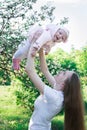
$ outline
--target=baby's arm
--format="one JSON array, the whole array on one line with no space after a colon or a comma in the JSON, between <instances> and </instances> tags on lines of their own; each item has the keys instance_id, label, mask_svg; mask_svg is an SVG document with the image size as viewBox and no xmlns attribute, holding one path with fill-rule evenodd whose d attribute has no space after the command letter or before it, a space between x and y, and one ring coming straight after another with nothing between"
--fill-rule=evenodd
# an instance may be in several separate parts
<instances>
[{"instance_id":1,"label":"baby's arm","mask_svg":"<svg viewBox=\"0 0 87 130\"><path fill-rule=\"evenodd\" d=\"M33 45L32 56L35 56L36 55L36 51L37 53L40 49L42 47L48 42L52 40L52 38L50 32L51 31L44 30L40 37L39 37Z\"/></svg>"}]
</instances>

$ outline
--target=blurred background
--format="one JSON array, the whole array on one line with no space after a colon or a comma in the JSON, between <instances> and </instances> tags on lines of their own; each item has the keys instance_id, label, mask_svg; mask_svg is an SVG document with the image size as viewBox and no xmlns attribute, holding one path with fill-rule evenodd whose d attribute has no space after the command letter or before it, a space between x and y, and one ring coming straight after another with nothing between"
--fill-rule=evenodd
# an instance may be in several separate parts
<instances>
[{"instance_id":1,"label":"blurred background","mask_svg":"<svg viewBox=\"0 0 87 130\"><path fill-rule=\"evenodd\" d=\"M61 43L56 46L52 48L51 52L46 57L47 63L50 71L54 76L58 71L65 70L73 70L78 73L79 76L81 80L81 88L83 97L85 113L84 116L86 128L87 128L87 72L87 36L86 38L87 32L86 33L87 27L86 25L87 21L87 13L86 15L87 9L87 1L85 0L84 1L80 0L52 0L54 1L45 0L45 2L41 0L0 0L0 130L27 130L28 128L28 123L34 107L33 105L36 98L39 94L39 92L37 91L25 72L25 69L26 59L21 62L21 67L20 71L14 71L12 68L12 57L18 46L22 40L26 39L26 35L30 27L35 24L39 24L43 26L50 23L61 24L62 24L69 29L70 34L69 39L67 43ZM63 130L64 118L64 111L62 110L59 115L56 116L52 121L52 130ZM39 61L38 54L35 61L37 72L46 84L48 84L48 82L40 71Z\"/></svg>"}]
</instances>

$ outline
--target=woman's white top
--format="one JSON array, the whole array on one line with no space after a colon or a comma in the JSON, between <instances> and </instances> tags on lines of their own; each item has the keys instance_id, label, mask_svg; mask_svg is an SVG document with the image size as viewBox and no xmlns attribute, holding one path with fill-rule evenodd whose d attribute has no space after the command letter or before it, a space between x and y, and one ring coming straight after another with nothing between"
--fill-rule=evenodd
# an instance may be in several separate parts
<instances>
[{"instance_id":1,"label":"woman's white top","mask_svg":"<svg viewBox=\"0 0 87 130\"><path fill-rule=\"evenodd\" d=\"M36 100L34 104L34 106L35 108L29 123L29 129L27 130L51 130L51 120L54 116L60 112L63 106L63 104L64 98L63 93L62 91L58 91L46 85L45 84L44 90L44 94L39 96Z\"/></svg>"}]
</instances>

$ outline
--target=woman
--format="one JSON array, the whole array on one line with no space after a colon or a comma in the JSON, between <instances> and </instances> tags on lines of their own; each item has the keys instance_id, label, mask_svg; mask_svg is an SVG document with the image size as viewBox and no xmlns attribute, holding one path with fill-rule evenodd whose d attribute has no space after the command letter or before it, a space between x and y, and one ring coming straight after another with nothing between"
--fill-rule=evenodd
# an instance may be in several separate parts
<instances>
[{"instance_id":1,"label":"woman","mask_svg":"<svg viewBox=\"0 0 87 130\"><path fill-rule=\"evenodd\" d=\"M62 109L64 105L65 113L64 126L64 130L85 130L84 123L84 117L82 100L80 88L80 83L79 78L76 73L72 71L68 71L62 72L54 76L52 76L48 69L45 59L44 53L42 49L39 52L41 68L42 73L43 72L50 84L53 88L50 87L46 85L45 84L37 74L35 71L34 62L34 58L31 53L33 49L32 46L29 51L28 58L26 66L26 70L30 79L31 79L35 86L39 91L41 94L36 100L34 105L35 107L34 111L30 120L29 126L29 130L51 130L51 122L52 118L62 110Z\"/></svg>"}]
</instances>

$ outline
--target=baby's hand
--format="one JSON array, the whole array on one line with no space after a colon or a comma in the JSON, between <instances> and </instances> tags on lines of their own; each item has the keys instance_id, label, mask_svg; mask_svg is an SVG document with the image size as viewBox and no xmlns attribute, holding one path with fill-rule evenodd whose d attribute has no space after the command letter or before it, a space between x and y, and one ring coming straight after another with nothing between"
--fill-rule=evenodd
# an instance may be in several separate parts
<instances>
[{"instance_id":1,"label":"baby's hand","mask_svg":"<svg viewBox=\"0 0 87 130\"><path fill-rule=\"evenodd\" d=\"M38 48L33 47L32 50L31 54L33 58L34 57L35 57L38 50Z\"/></svg>"},{"instance_id":2,"label":"baby's hand","mask_svg":"<svg viewBox=\"0 0 87 130\"><path fill-rule=\"evenodd\" d=\"M45 55L48 55L49 51L50 53L51 47L49 45L45 45L44 47Z\"/></svg>"}]
</instances>

